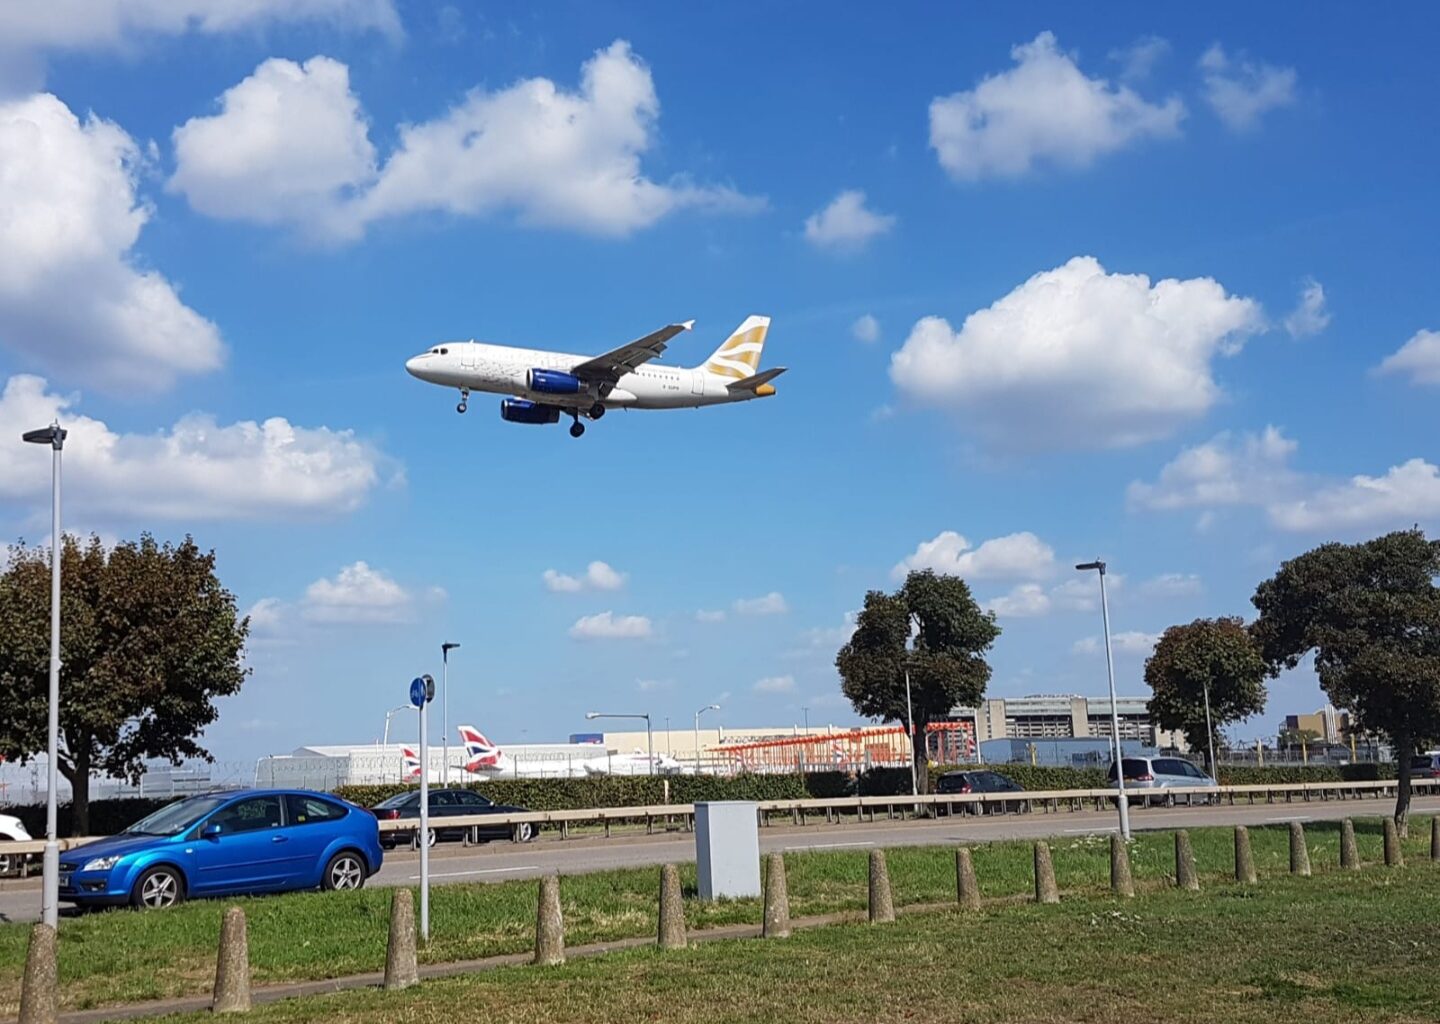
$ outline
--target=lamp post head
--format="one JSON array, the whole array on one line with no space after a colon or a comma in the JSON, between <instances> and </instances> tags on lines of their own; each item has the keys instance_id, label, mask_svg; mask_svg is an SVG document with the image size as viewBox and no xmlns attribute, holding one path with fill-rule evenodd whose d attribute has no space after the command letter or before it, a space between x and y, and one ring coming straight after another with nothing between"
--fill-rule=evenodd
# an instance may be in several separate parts
<instances>
[{"instance_id":1,"label":"lamp post head","mask_svg":"<svg viewBox=\"0 0 1440 1024\"><path fill-rule=\"evenodd\" d=\"M1104 575L1106 570L1106 563L1100 559L1092 562L1078 564L1074 567L1080 571L1098 570L1101 575Z\"/></svg>"},{"instance_id":2,"label":"lamp post head","mask_svg":"<svg viewBox=\"0 0 1440 1024\"><path fill-rule=\"evenodd\" d=\"M63 449L63 444L67 436L67 431L56 423L52 423L49 427L28 431L21 436L26 443L45 444L49 445L56 451Z\"/></svg>"},{"instance_id":3,"label":"lamp post head","mask_svg":"<svg viewBox=\"0 0 1440 1024\"><path fill-rule=\"evenodd\" d=\"M593 712L587 712L584 717L588 720L592 720L601 717L599 713Z\"/></svg>"}]
</instances>

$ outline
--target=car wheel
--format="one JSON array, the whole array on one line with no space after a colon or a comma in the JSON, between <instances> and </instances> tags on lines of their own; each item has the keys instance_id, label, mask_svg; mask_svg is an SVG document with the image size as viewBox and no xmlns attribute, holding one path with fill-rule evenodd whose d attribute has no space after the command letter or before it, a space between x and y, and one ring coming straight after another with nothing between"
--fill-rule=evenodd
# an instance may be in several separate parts
<instances>
[{"instance_id":1,"label":"car wheel","mask_svg":"<svg viewBox=\"0 0 1440 1024\"><path fill-rule=\"evenodd\" d=\"M0 876L8 875L15 866L10 855L6 854L0 854Z\"/></svg>"},{"instance_id":2,"label":"car wheel","mask_svg":"<svg viewBox=\"0 0 1440 1024\"><path fill-rule=\"evenodd\" d=\"M360 856L350 851L343 851L331 858L326 866L321 883L322 889L332 891L355 890L363 887L366 876L366 867Z\"/></svg>"},{"instance_id":3,"label":"car wheel","mask_svg":"<svg viewBox=\"0 0 1440 1024\"><path fill-rule=\"evenodd\" d=\"M432 828L427 832L428 841L427 845L433 848L436 844L437 838L436 830ZM411 848L419 851L421 839L418 830L411 839Z\"/></svg>"},{"instance_id":4,"label":"car wheel","mask_svg":"<svg viewBox=\"0 0 1440 1024\"><path fill-rule=\"evenodd\" d=\"M515 825L513 829L512 836L513 841L517 843L525 843L531 841L534 837L534 827L532 823L527 822L523 822Z\"/></svg>"},{"instance_id":5,"label":"car wheel","mask_svg":"<svg viewBox=\"0 0 1440 1024\"><path fill-rule=\"evenodd\" d=\"M183 878L176 869L166 866L159 866L145 871L136 882L131 893L131 904L139 909L162 909L182 903L186 895Z\"/></svg>"}]
</instances>

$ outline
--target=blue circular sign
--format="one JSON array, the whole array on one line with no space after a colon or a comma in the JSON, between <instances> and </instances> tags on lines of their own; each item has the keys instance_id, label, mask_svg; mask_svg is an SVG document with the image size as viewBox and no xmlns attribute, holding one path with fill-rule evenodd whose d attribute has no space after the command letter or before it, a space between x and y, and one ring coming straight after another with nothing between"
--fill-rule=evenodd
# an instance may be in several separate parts
<instances>
[{"instance_id":1,"label":"blue circular sign","mask_svg":"<svg viewBox=\"0 0 1440 1024\"><path fill-rule=\"evenodd\" d=\"M417 708L421 708L426 703L427 697L425 681L421 678L414 678L410 685L409 695L411 704Z\"/></svg>"}]
</instances>

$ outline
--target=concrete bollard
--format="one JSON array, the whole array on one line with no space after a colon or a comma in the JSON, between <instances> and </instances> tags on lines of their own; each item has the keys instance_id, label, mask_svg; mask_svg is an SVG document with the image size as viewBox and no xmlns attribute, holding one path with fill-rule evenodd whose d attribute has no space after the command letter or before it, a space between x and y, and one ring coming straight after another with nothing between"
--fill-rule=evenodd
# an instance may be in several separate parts
<instances>
[{"instance_id":1,"label":"concrete bollard","mask_svg":"<svg viewBox=\"0 0 1440 1024\"><path fill-rule=\"evenodd\" d=\"M673 864L662 865L661 874L659 916L658 945L660 949L679 949L687 946L687 938L680 878L677 866Z\"/></svg>"},{"instance_id":2,"label":"concrete bollard","mask_svg":"<svg viewBox=\"0 0 1440 1024\"><path fill-rule=\"evenodd\" d=\"M956 850L957 901L961 909L977 912L981 907L981 898L970 849L966 847L961 847Z\"/></svg>"},{"instance_id":3,"label":"concrete bollard","mask_svg":"<svg viewBox=\"0 0 1440 1024\"><path fill-rule=\"evenodd\" d=\"M1056 883L1050 849L1047 843L1041 841L1034 844L1035 899L1038 904L1056 904L1060 902L1058 887Z\"/></svg>"},{"instance_id":4,"label":"concrete bollard","mask_svg":"<svg viewBox=\"0 0 1440 1024\"><path fill-rule=\"evenodd\" d=\"M1340 862L1341 869L1358 870L1360 864L1353 822L1347 818L1342 820L1341 827Z\"/></svg>"},{"instance_id":5,"label":"concrete bollard","mask_svg":"<svg viewBox=\"0 0 1440 1024\"><path fill-rule=\"evenodd\" d=\"M1391 817L1383 820L1384 835L1383 844L1385 865L1389 867L1403 867L1404 862L1397 829L1394 821Z\"/></svg>"},{"instance_id":6,"label":"concrete bollard","mask_svg":"<svg viewBox=\"0 0 1440 1024\"><path fill-rule=\"evenodd\" d=\"M894 906L884 850L875 849L870 851L869 860L869 920L872 924L893 922L895 918Z\"/></svg>"},{"instance_id":7,"label":"concrete bollard","mask_svg":"<svg viewBox=\"0 0 1440 1024\"><path fill-rule=\"evenodd\" d=\"M772 853L767 860L764 895L762 938L788 938L791 934L787 880L783 857L780 853Z\"/></svg>"},{"instance_id":8,"label":"concrete bollard","mask_svg":"<svg viewBox=\"0 0 1440 1024\"><path fill-rule=\"evenodd\" d=\"M1440 814L1432 819L1430 850L1430 854L1432 861L1440 861Z\"/></svg>"},{"instance_id":9,"label":"concrete bollard","mask_svg":"<svg viewBox=\"0 0 1440 1024\"><path fill-rule=\"evenodd\" d=\"M1310 861L1303 823L1296 821L1291 821L1289 828L1289 838L1290 870L1293 875L1308 877L1312 874Z\"/></svg>"},{"instance_id":10,"label":"concrete bollard","mask_svg":"<svg viewBox=\"0 0 1440 1024\"><path fill-rule=\"evenodd\" d=\"M407 888L401 887L393 891L384 977L384 989L389 990L401 990L419 983L416 950L416 933L412 892Z\"/></svg>"},{"instance_id":11,"label":"concrete bollard","mask_svg":"<svg viewBox=\"0 0 1440 1024\"><path fill-rule=\"evenodd\" d=\"M1234 833L1235 867L1235 881L1247 884L1255 884L1258 880L1252 852L1248 830L1245 826L1235 826Z\"/></svg>"},{"instance_id":12,"label":"concrete bollard","mask_svg":"<svg viewBox=\"0 0 1440 1024\"><path fill-rule=\"evenodd\" d=\"M1200 885L1193 850L1187 830L1180 830L1175 835L1175 870L1177 887L1189 891L1200 891Z\"/></svg>"},{"instance_id":13,"label":"concrete bollard","mask_svg":"<svg viewBox=\"0 0 1440 1024\"><path fill-rule=\"evenodd\" d=\"M57 933L53 927L38 922L32 928L22 980L19 1015L19 1024L55 1024L57 1017L58 988Z\"/></svg>"},{"instance_id":14,"label":"concrete bollard","mask_svg":"<svg viewBox=\"0 0 1440 1024\"><path fill-rule=\"evenodd\" d=\"M248 1012L251 1008L251 984L245 912L237 906L226 910L222 923L212 1004L212 1013L229 1013Z\"/></svg>"},{"instance_id":15,"label":"concrete bollard","mask_svg":"<svg viewBox=\"0 0 1440 1024\"><path fill-rule=\"evenodd\" d=\"M560 899L559 874L549 874L540 879L534 963L538 965L556 965L565 963L564 930Z\"/></svg>"},{"instance_id":16,"label":"concrete bollard","mask_svg":"<svg viewBox=\"0 0 1440 1024\"><path fill-rule=\"evenodd\" d=\"M1127 842L1121 835L1116 834L1111 836L1110 853L1111 884L1114 895L1124 898L1134 898L1135 892Z\"/></svg>"}]
</instances>

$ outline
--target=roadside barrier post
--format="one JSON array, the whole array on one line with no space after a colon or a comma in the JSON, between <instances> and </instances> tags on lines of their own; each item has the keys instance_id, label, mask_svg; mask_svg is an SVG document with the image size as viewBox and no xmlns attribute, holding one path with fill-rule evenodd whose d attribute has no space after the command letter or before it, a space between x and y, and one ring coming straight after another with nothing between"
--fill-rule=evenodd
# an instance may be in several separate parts
<instances>
[{"instance_id":1,"label":"roadside barrier post","mask_svg":"<svg viewBox=\"0 0 1440 1024\"><path fill-rule=\"evenodd\" d=\"M895 914L892 894L884 850L872 849L869 855L868 890L869 923L889 923L895 921Z\"/></svg>"},{"instance_id":2,"label":"roadside barrier post","mask_svg":"<svg viewBox=\"0 0 1440 1024\"><path fill-rule=\"evenodd\" d=\"M1120 835L1111 835L1110 854L1111 884L1113 894L1123 898L1133 898L1135 894L1130 860L1126 840Z\"/></svg>"},{"instance_id":3,"label":"roadside barrier post","mask_svg":"<svg viewBox=\"0 0 1440 1024\"><path fill-rule=\"evenodd\" d=\"M556 965L565 963L564 931L560 899L559 874L549 874L541 878L539 890L539 901L537 913L536 941L534 963L538 965Z\"/></svg>"},{"instance_id":4,"label":"roadside barrier post","mask_svg":"<svg viewBox=\"0 0 1440 1024\"><path fill-rule=\"evenodd\" d=\"M57 1017L58 991L57 933L54 927L39 922L32 927L22 981L20 1001L19 1024L55 1024Z\"/></svg>"},{"instance_id":5,"label":"roadside barrier post","mask_svg":"<svg viewBox=\"0 0 1440 1024\"><path fill-rule=\"evenodd\" d=\"M1193 850L1187 830L1181 830L1175 833L1175 870L1177 887L1189 891L1199 891L1200 885Z\"/></svg>"},{"instance_id":6,"label":"roadside barrier post","mask_svg":"<svg viewBox=\"0 0 1440 1024\"><path fill-rule=\"evenodd\" d=\"M658 946L662 949L679 949L686 947L687 939L680 879L677 866L673 864L664 864L661 869Z\"/></svg>"},{"instance_id":7,"label":"roadside barrier post","mask_svg":"<svg viewBox=\"0 0 1440 1024\"><path fill-rule=\"evenodd\" d=\"M225 913L222 923L212 1004L212 1013L242 1013L251 1010L251 983L245 911L238 907L231 907Z\"/></svg>"},{"instance_id":8,"label":"roadside barrier post","mask_svg":"<svg viewBox=\"0 0 1440 1024\"><path fill-rule=\"evenodd\" d=\"M1393 818L1386 818L1383 823L1384 835L1384 861L1387 867L1403 867L1404 862L1397 829Z\"/></svg>"},{"instance_id":9,"label":"roadside barrier post","mask_svg":"<svg viewBox=\"0 0 1440 1024\"><path fill-rule=\"evenodd\" d=\"M1290 870L1292 874L1307 877L1311 876L1311 867L1303 824L1298 821L1292 821L1289 829L1290 849Z\"/></svg>"},{"instance_id":10,"label":"roadside barrier post","mask_svg":"<svg viewBox=\"0 0 1440 1024\"><path fill-rule=\"evenodd\" d=\"M769 855L766 868L763 913L762 938L788 938L791 934L791 928L789 910L787 878L782 854L777 852Z\"/></svg>"},{"instance_id":11,"label":"roadside barrier post","mask_svg":"<svg viewBox=\"0 0 1440 1024\"><path fill-rule=\"evenodd\" d=\"M1430 850L1430 854L1432 861L1440 861L1440 814L1432 819Z\"/></svg>"},{"instance_id":12,"label":"roadside barrier post","mask_svg":"<svg viewBox=\"0 0 1440 1024\"><path fill-rule=\"evenodd\" d=\"M956 849L957 902L962 910L977 911L981 906L981 900L971 852L969 848L963 846Z\"/></svg>"},{"instance_id":13,"label":"roadside barrier post","mask_svg":"<svg viewBox=\"0 0 1440 1024\"><path fill-rule=\"evenodd\" d=\"M384 989L389 990L401 990L417 984L419 979L416 952L416 932L412 892L407 888L401 887L394 890L390 918L384 979Z\"/></svg>"},{"instance_id":14,"label":"roadside barrier post","mask_svg":"<svg viewBox=\"0 0 1440 1024\"><path fill-rule=\"evenodd\" d=\"M1049 844L1038 840L1034 845L1035 898L1039 904L1058 904L1060 900L1058 888L1055 877Z\"/></svg>"},{"instance_id":15,"label":"roadside barrier post","mask_svg":"<svg viewBox=\"0 0 1440 1024\"><path fill-rule=\"evenodd\" d=\"M1254 862L1248 829L1242 825L1234 828L1235 881L1247 884L1254 884L1259 881Z\"/></svg>"},{"instance_id":16,"label":"roadside barrier post","mask_svg":"<svg viewBox=\"0 0 1440 1024\"><path fill-rule=\"evenodd\" d=\"M1360 867L1356 840L1353 823L1349 818L1342 819L1341 830L1340 865L1342 869L1354 870Z\"/></svg>"}]
</instances>

